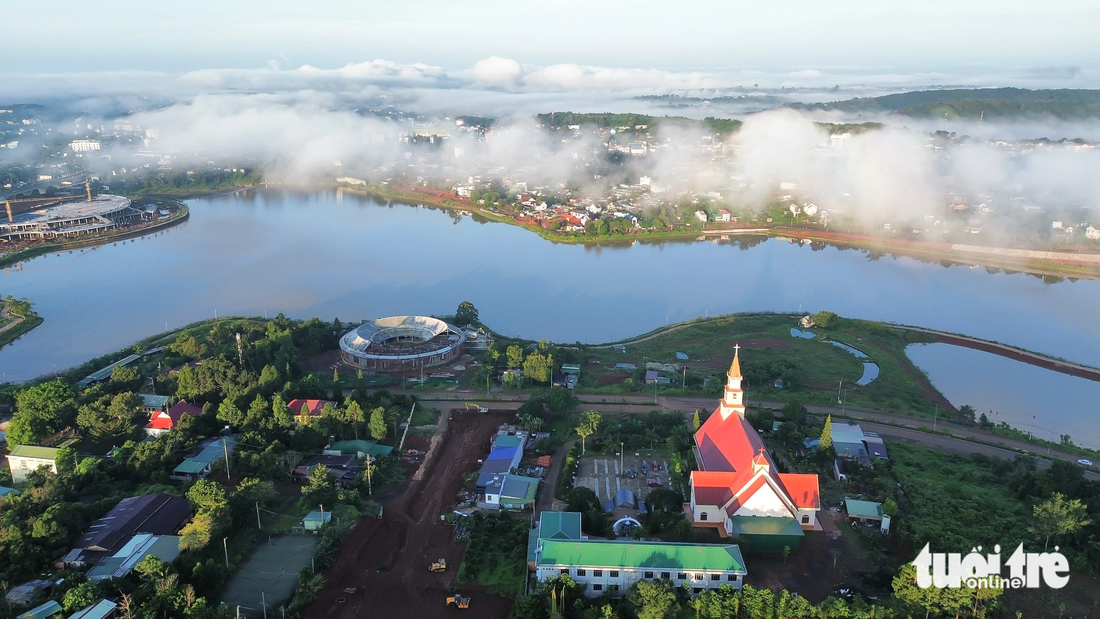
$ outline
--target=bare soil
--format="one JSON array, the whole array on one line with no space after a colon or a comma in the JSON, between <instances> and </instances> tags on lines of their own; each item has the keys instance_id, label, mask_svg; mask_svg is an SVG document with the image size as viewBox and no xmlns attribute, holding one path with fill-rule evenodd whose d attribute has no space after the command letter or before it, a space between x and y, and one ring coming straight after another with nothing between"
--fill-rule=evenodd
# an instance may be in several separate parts
<instances>
[{"instance_id":1,"label":"bare soil","mask_svg":"<svg viewBox=\"0 0 1100 619\"><path fill-rule=\"evenodd\" d=\"M455 410L441 418L441 432L416 476L395 490L389 498L382 498L384 514L382 519L364 518L348 534L333 565L326 574L327 585L320 597L303 611L302 617L336 619L369 616L392 617L433 617L451 613L470 618L507 617L513 602L471 586L456 587L455 580L464 546L453 541L453 528L440 521L441 515L450 511L463 484L461 474L477 469L477 460L488 454L490 438L501 424L513 418L514 412L498 411L482 414ZM445 598L454 590L472 598L470 607L463 611L445 608ZM443 573L429 573L429 563L441 557L446 559L449 569ZM346 593L344 588L356 588L355 594Z\"/></svg>"}]
</instances>

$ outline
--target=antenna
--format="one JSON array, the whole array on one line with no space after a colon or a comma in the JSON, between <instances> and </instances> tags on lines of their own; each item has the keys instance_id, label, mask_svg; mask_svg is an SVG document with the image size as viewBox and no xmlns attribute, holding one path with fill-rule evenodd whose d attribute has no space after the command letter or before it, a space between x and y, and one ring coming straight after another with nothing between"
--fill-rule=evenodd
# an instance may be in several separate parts
<instances>
[{"instance_id":1,"label":"antenna","mask_svg":"<svg viewBox=\"0 0 1100 619\"><path fill-rule=\"evenodd\" d=\"M944 115L944 120L943 131L946 131L946 126L948 119L948 114L946 111Z\"/></svg>"}]
</instances>

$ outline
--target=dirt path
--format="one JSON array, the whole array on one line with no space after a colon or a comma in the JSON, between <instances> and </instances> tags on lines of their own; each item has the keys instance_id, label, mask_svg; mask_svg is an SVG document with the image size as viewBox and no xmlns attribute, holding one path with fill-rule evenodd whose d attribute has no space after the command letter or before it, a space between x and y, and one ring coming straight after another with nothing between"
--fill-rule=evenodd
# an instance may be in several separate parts
<instances>
[{"instance_id":1,"label":"dirt path","mask_svg":"<svg viewBox=\"0 0 1100 619\"><path fill-rule=\"evenodd\" d=\"M332 567L326 572L327 584L321 596L301 613L305 618L346 619L368 616L393 617L434 617L446 612L445 599L454 586L456 572L462 557L462 546L452 541L453 529L441 522L440 515L450 511L463 484L461 474L477 469L477 460L488 453L490 437L499 425L513 417L509 411L484 414L457 412L450 418L444 413L423 463L414 476L393 497L383 501L384 517L380 519L364 518L349 532ZM474 587L462 587L461 592L474 600L462 617L507 617L513 601L489 594ZM447 560L448 572L428 573L429 562L441 557ZM345 588L356 588L355 593L346 593Z\"/></svg>"},{"instance_id":2,"label":"dirt path","mask_svg":"<svg viewBox=\"0 0 1100 619\"><path fill-rule=\"evenodd\" d=\"M0 334L22 323L25 319L25 317L15 316L12 321L0 327ZM6 303L0 303L0 318L6 318L11 315Z\"/></svg>"}]
</instances>

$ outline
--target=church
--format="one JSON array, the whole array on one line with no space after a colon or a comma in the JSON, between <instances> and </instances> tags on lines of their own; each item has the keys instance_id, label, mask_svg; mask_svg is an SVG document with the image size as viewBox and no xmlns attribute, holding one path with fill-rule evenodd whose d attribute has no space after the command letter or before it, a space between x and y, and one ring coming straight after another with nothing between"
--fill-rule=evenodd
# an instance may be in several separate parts
<instances>
[{"instance_id":1,"label":"church","mask_svg":"<svg viewBox=\"0 0 1100 619\"><path fill-rule=\"evenodd\" d=\"M739 346L735 346L735 354L727 375L727 383L719 406L695 434L695 454L698 470L691 472L690 512L696 527L715 528L721 537L734 537L754 551L779 552L786 546L797 551L804 530L822 530L816 516L820 506L818 478L817 474L780 473L757 431L747 421L739 356Z\"/></svg>"}]
</instances>

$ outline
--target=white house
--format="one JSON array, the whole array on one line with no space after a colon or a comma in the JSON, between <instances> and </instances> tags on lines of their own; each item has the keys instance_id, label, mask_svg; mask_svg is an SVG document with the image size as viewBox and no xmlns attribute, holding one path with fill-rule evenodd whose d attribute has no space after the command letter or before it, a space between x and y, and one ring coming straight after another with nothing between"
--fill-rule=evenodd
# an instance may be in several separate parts
<instances>
[{"instance_id":1,"label":"white house","mask_svg":"<svg viewBox=\"0 0 1100 619\"><path fill-rule=\"evenodd\" d=\"M803 211L806 215L811 217L817 214L819 209L817 205L811 203L804 206Z\"/></svg>"},{"instance_id":2,"label":"white house","mask_svg":"<svg viewBox=\"0 0 1100 619\"><path fill-rule=\"evenodd\" d=\"M1092 240L1100 240L1100 229L1094 227L1090 225L1086 228L1085 235L1087 239Z\"/></svg>"},{"instance_id":3,"label":"white house","mask_svg":"<svg viewBox=\"0 0 1100 619\"><path fill-rule=\"evenodd\" d=\"M6 456L14 483L24 483L29 473L43 467L47 467L52 473L57 474L56 456L60 449L49 447L18 445Z\"/></svg>"},{"instance_id":4,"label":"white house","mask_svg":"<svg viewBox=\"0 0 1100 619\"><path fill-rule=\"evenodd\" d=\"M703 222L707 222L709 218L707 212L702 210L698 210L694 213L694 217L699 221Z\"/></svg>"},{"instance_id":5,"label":"white house","mask_svg":"<svg viewBox=\"0 0 1100 619\"><path fill-rule=\"evenodd\" d=\"M731 221L731 213L726 209L721 209L717 218L717 221L727 223Z\"/></svg>"}]
</instances>

